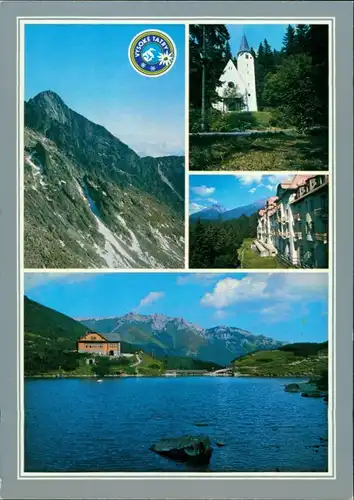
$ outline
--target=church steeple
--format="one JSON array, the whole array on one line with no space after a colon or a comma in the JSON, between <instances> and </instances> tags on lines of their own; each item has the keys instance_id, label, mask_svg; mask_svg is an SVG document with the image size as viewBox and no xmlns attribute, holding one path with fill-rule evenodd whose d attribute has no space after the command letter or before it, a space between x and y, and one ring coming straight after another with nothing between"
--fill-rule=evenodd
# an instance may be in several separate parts
<instances>
[{"instance_id":1,"label":"church steeple","mask_svg":"<svg viewBox=\"0 0 354 500\"><path fill-rule=\"evenodd\" d=\"M250 52L250 50L247 39L245 34L243 34L241 41L240 47L239 51L237 55L238 55L245 52Z\"/></svg>"}]
</instances>

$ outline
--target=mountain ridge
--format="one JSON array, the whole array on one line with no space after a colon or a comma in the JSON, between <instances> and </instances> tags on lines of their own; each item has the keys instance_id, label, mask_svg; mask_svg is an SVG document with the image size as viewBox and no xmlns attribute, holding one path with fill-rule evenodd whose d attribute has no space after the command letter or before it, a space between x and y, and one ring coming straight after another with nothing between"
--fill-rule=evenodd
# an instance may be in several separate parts
<instances>
[{"instance_id":1,"label":"mountain ridge","mask_svg":"<svg viewBox=\"0 0 354 500\"><path fill-rule=\"evenodd\" d=\"M262 335L257 335L239 327L217 325L210 328L203 328L180 317L167 316L160 314L147 315L134 313L129 313L125 315L98 319L85 319L80 322L89 329L101 333L117 332L125 342L129 342L139 346L149 353L153 352L157 355L182 356L189 356L208 361L213 361L222 365L226 365L235 357L259 349L272 349L280 346L284 343Z\"/></svg>"},{"instance_id":2,"label":"mountain ridge","mask_svg":"<svg viewBox=\"0 0 354 500\"><path fill-rule=\"evenodd\" d=\"M265 199L261 199L249 204L244 206L238 207L231 209L226 209L220 205L217 205L223 208L222 212L214 208L216 205L212 205L200 211L194 213L190 215L190 220L195 221L199 219L206 220L218 220L225 221L229 220L236 219L242 216L250 216L264 206Z\"/></svg>"},{"instance_id":3,"label":"mountain ridge","mask_svg":"<svg viewBox=\"0 0 354 500\"><path fill-rule=\"evenodd\" d=\"M184 265L184 156L141 157L103 126L92 122L67 106L60 96L51 91L44 91L25 102L25 163L24 167L25 199L25 267L30 268L73 268L107 267L124 268L178 268Z\"/></svg>"},{"instance_id":4,"label":"mountain ridge","mask_svg":"<svg viewBox=\"0 0 354 500\"><path fill-rule=\"evenodd\" d=\"M279 347L285 343L260 335L255 335L240 328L221 326L205 329L180 317L171 317L159 314L151 315L139 315L132 313L100 321L100 325L87 322L81 323L70 317L51 308L45 306L24 296L24 329L27 335L40 333L41 337L55 344L67 349L73 349L78 339L88 330L93 330L103 334L111 332L118 324L120 338L123 346L134 346L134 350L141 350L156 357L185 357L213 363L223 366L228 364L237 357L256 350L272 349ZM159 330L155 329L156 325L152 320L158 320ZM140 323L137 319L141 319Z\"/></svg>"}]
</instances>

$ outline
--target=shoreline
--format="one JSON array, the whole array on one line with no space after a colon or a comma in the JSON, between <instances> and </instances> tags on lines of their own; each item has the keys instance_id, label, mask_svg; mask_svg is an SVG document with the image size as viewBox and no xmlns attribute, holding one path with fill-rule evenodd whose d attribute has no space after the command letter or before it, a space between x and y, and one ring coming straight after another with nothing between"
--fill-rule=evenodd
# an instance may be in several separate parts
<instances>
[{"instance_id":1,"label":"shoreline","mask_svg":"<svg viewBox=\"0 0 354 500\"><path fill-rule=\"evenodd\" d=\"M258 375L252 375L244 374L215 376L206 374L206 375L177 374L174 376L162 374L163 375L142 375L144 374L136 375L107 375L100 377L96 375L74 374L38 374L34 375L24 375L24 379L81 379L94 379L101 380L105 378L175 378L187 377L190 378L200 377L221 378L263 378L292 379L307 379L315 376L313 375L284 375L280 376Z\"/></svg>"}]
</instances>

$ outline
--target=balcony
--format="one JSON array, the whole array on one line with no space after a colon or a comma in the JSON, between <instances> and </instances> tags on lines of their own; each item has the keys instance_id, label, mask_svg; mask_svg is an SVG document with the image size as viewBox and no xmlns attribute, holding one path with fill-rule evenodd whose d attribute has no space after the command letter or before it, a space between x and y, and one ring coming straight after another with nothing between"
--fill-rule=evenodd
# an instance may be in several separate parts
<instances>
[{"instance_id":1,"label":"balcony","mask_svg":"<svg viewBox=\"0 0 354 500\"><path fill-rule=\"evenodd\" d=\"M326 233L315 233L316 240L318 241L322 241L323 243L327 243L328 241L328 234Z\"/></svg>"},{"instance_id":2,"label":"balcony","mask_svg":"<svg viewBox=\"0 0 354 500\"><path fill-rule=\"evenodd\" d=\"M313 211L316 216L320 216L327 219L328 217L328 207L324 208L325 207L318 207L320 208L315 208L314 211Z\"/></svg>"}]
</instances>

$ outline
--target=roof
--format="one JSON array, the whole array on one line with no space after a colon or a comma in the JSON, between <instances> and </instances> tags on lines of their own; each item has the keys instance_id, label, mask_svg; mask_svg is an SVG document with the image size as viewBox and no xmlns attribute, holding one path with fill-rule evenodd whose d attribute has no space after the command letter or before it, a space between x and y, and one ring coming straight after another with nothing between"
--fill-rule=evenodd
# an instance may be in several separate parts
<instances>
[{"instance_id":1,"label":"roof","mask_svg":"<svg viewBox=\"0 0 354 500\"><path fill-rule=\"evenodd\" d=\"M117 333L105 333L101 335L109 342L117 342L121 341L121 338L119 334Z\"/></svg>"},{"instance_id":2,"label":"roof","mask_svg":"<svg viewBox=\"0 0 354 500\"><path fill-rule=\"evenodd\" d=\"M278 197L276 196L272 196L274 197L270 197L267 201L268 205L271 205L275 203L278 199Z\"/></svg>"},{"instance_id":3,"label":"roof","mask_svg":"<svg viewBox=\"0 0 354 500\"><path fill-rule=\"evenodd\" d=\"M295 189L300 186L305 184L307 180L316 176L312 175L295 175L293 178L282 183L279 185L284 189Z\"/></svg>"},{"instance_id":4,"label":"roof","mask_svg":"<svg viewBox=\"0 0 354 500\"><path fill-rule=\"evenodd\" d=\"M95 334L106 340L108 342L120 342L121 340L120 335L117 333L101 333L92 331L88 331L84 336L80 337L79 342L85 342L84 338L88 335L91 334ZM94 341L89 341L92 342L96 342Z\"/></svg>"},{"instance_id":5,"label":"roof","mask_svg":"<svg viewBox=\"0 0 354 500\"><path fill-rule=\"evenodd\" d=\"M245 35L245 33L242 37L240 47L238 54L242 53L243 52L250 52L250 50L247 39Z\"/></svg>"}]
</instances>

